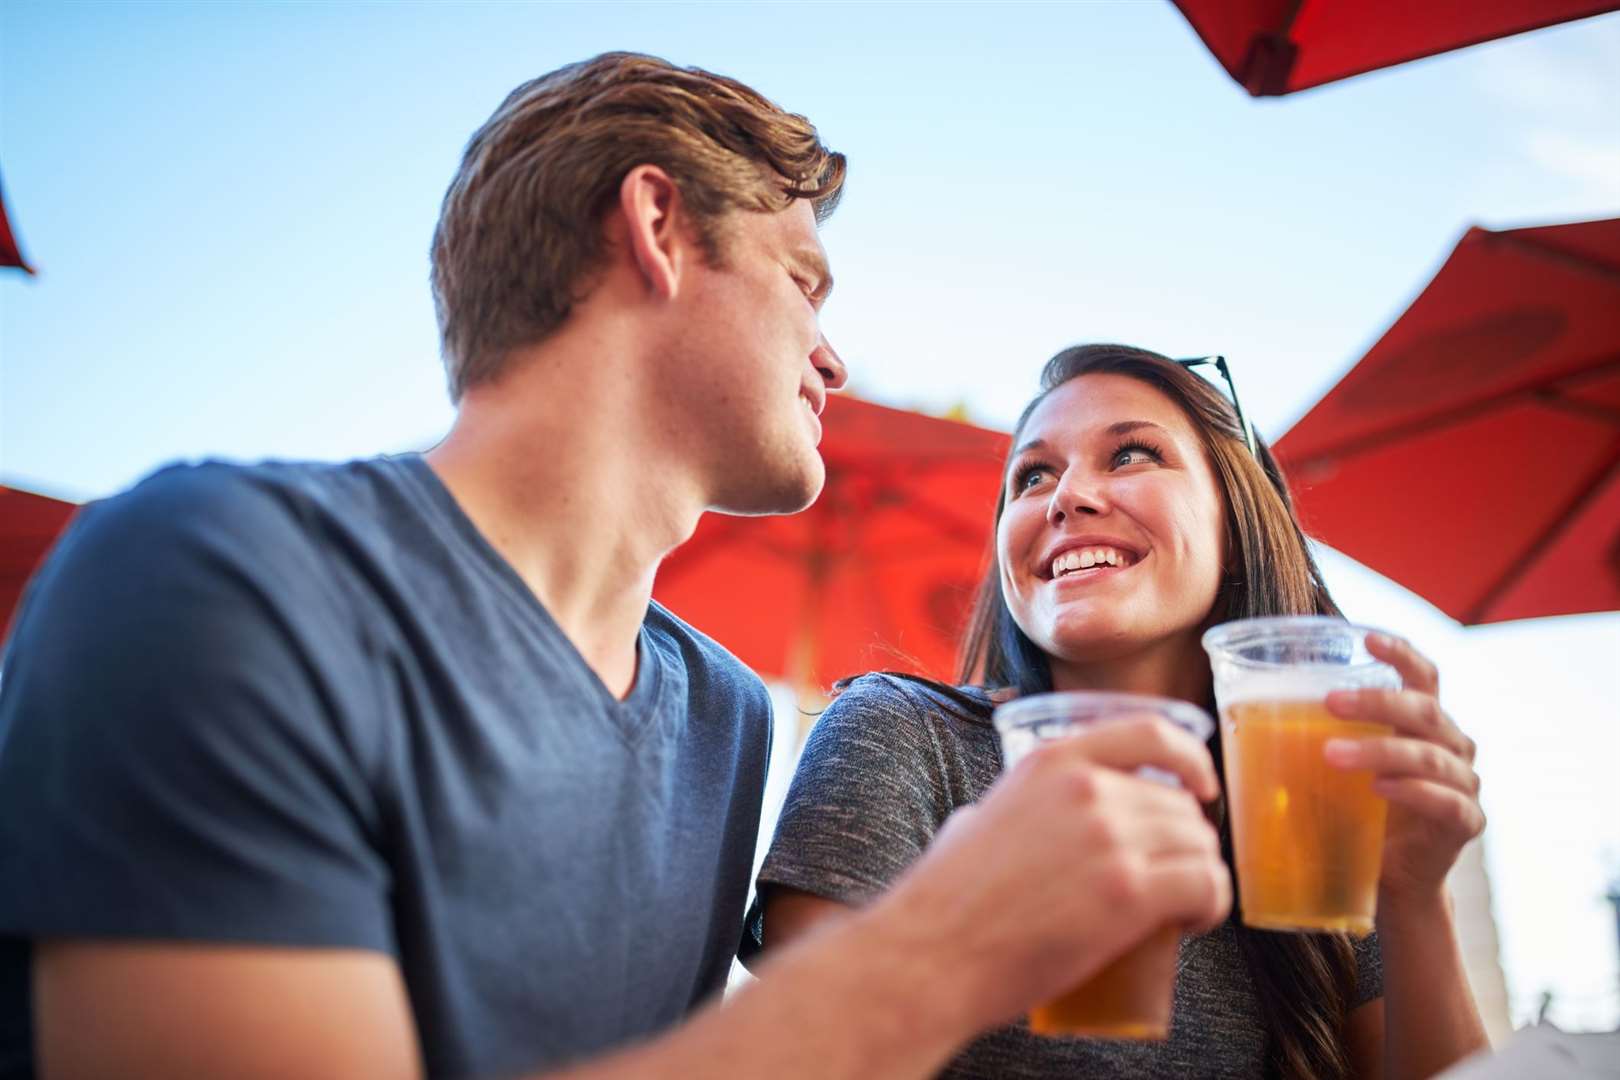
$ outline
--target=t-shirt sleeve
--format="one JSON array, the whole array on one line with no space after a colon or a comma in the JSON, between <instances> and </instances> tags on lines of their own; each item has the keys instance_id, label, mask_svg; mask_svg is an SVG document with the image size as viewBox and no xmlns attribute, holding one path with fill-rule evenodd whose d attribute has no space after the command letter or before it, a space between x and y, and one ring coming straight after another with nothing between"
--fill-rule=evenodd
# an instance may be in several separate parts
<instances>
[{"instance_id":1,"label":"t-shirt sleeve","mask_svg":"<svg viewBox=\"0 0 1620 1080\"><path fill-rule=\"evenodd\" d=\"M813 727L790 788L757 881L762 892L773 886L785 886L858 906L883 891L924 852L951 809L939 776L940 746L937 731L917 699L903 691L890 676L869 676L859 679L834 700ZM758 918L749 919L755 946L764 939Z\"/></svg>"},{"instance_id":2,"label":"t-shirt sleeve","mask_svg":"<svg viewBox=\"0 0 1620 1080\"><path fill-rule=\"evenodd\" d=\"M1355 960L1356 986L1351 1008L1359 1007L1383 996L1381 953L1378 937L1375 931L1362 938L1352 938L1351 943Z\"/></svg>"},{"instance_id":3,"label":"t-shirt sleeve","mask_svg":"<svg viewBox=\"0 0 1620 1080\"><path fill-rule=\"evenodd\" d=\"M16 938L141 938L392 949L387 865L379 854L380 813L362 761L375 750L355 722L368 698L362 645L345 621L339 590L288 497L216 466L165 471L121 497L86 508L27 592L0 680L0 905L0 935Z\"/></svg>"}]
</instances>

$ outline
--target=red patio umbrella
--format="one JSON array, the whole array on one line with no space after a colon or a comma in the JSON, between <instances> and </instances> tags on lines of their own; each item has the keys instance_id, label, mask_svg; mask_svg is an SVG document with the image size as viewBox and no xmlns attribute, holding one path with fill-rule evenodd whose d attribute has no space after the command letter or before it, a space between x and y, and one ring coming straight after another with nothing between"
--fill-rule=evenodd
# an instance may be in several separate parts
<instances>
[{"instance_id":1,"label":"red patio umbrella","mask_svg":"<svg viewBox=\"0 0 1620 1080\"><path fill-rule=\"evenodd\" d=\"M0 642L9 631L10 620L26 583L77 508L75 504L26 491L0 486Z\"/></svg>"},{"instance_id":2,"label":"red patio umbrella","mask_svg":"<svg viewBox=\"0 0 1620 1080\"><path fill-rule=\"evenodd\" d=\"M1276 453L1295 486L1305 524L1311 534L1407 587L1465 624L1620 609L1620 218L1504 231L1470 228L1429 285L1350 372L1277 443Z\"/></svg>"},{"instance_id":3,"label":"red patio umbrella","mask_svg":"<svg viewBox=\"0 0 1620 1080\"><path fill-rule=\"evenodd\" d=\"M23 257L13 233L6 213L3 190L0 190L0 267L12 267L19 268L30 274L35 272Z\"/></svg>"},{"instance_id":4,"label":"red patio umbrella","mask_svg":"<svg viewBox=\"0 0 1620 1080\"><path fill-rule=\"evenodd\" d=\"M1174 0L1175 4L1230 75L1254 96L1277 96L1435 54L1620 8L1620 0Z\"/></svg>"},{"instance_id":5,"label":"red patio umbrella","mask_svg":"<svg viewBox=\"0 0 1620 1080\"><path fill-rule=\"evenodd\" d=\"M653 595L662 603L722 643L760 674L823 689L840 677L875 669L907 670L945 678L953 676L956 646L988 548L992 514L1009 437L1002 433L834 395L824 409L822 454L827 466L827 485L813 508L794 516L749 518L705 515L693 537L671 555L659 571Z\"/></svg>"}]
</instances>

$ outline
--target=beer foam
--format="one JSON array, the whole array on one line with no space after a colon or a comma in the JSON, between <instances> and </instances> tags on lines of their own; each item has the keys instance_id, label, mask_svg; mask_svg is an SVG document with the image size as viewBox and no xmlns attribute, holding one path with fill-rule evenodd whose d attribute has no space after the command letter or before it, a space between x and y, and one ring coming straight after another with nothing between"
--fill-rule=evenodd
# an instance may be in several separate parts
<instances>
[{"instance_id":1,"label":"beer foam","mask_svg":"<svg viewBox=\"0 0 1620 1080\"><path fill-rule=\"evenodd\" d=\"M1216 698L1223 707L1257 701L1319 701L1333 690L1372 687L1399 687L1399 682L1392 669L1379 664L1353 669L1325 666L1315 670L1297 667L1265 672L1246 671L1238 678L1227 680L1216 679Z\"/></svg>"}]
</instances>

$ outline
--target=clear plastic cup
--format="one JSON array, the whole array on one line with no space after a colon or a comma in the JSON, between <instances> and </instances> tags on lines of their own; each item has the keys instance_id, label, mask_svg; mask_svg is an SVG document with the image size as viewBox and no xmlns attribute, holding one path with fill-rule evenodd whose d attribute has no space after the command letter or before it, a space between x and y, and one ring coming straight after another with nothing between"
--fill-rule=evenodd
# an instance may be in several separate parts
<instances>
[{"instance_id":1,"label":"clear plastic cup","mask_svg":"<svg viewBox=\"0 0 1620 1080\"><path fill-rule=\"evenodd\" d=\"M1030 1028L1039 1034L1076 1035L1121 1039L1160 1040L1168 1038L1181 929L1166 925L1076 988L1031 1011ZM1064 692L1029 696L999 706L993 715L1008 769L1042 742L1071 735L1091 724L1152 716L1176 724L1203 742L1214 732L1214 722L1202 709L1183 701L1122 693ZM1164 783L1178 784L1177 777L1145 766L1140 772Z\"/></svg>"},{"instance_id":2,"label":"clear plastic cup","mask_svg":"<svg viewBox=\"0 0 1620 1080\"><path fill-rule=\"evenodd\" d=\"M1289 931L1342 931L1364 936L1373 929L1388 802L1373 792L1370 770L1341 770L1324 760L1323 745L1330 738L1359 738L1389 734L1389 726L1343 719L1328 713L1323 699L1333 689L1400 688L1399 673L1367 652L1364 639L1373 631L1332 617L1300 616L1242 620L1217 626L1204 633L1203 644L1210 657L1220 718L1222 754L1234 849L1237 892L1242 922L1254 928Z\"/></svg>"}]
</instances>

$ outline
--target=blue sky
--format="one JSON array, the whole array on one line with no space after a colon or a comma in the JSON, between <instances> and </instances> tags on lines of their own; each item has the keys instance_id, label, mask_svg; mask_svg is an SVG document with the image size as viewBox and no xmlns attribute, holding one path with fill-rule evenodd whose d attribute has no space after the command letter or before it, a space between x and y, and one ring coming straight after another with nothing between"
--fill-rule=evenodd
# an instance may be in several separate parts
<instances>
[{"instance_id":1,"label":"blue sky","mask_svg":"<svg viewBox=\"0 0 1620 1080\"><path fill-rule=\"evenodd\" d=\"M1262 434L1278 436L1384 331L1470 223L1496 227L1620 214L1620 18L1606 15L1276 100L1252 101L1228 79L1168 1L1024 5L573 5L384 3L40 4L9 0L0 9L0 173L16 230L40 277L0 277L0 480L79 499L114 492L166 460L207 456L333 458L428 445L449 423L427 283L427 247L439 201L467 137L517 82L610 47L647 51L736 75L813 121L852 162L846 199L823 233L840 284L823 323L852 369L854 390L889 403L940 411L963 403L980 423L1009 425L1047 355L1077 340L1123 340L1178 354L1225 352ZM1600 897L1606 866L1620 866L1620 799L1611 764L1620 758L1620 616L1566 619L1464 632L1419 601L1329 553L1333 585L1352 615L1407 633L1444 662L1448 705L1481 742L1490 863L1514 1009L1522 1017L1545 986L1561 995L1553 1015L1570 1026L1611 1026L1620 1016L1612 919Z\"/></svg>"}]
</instances>

